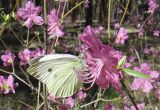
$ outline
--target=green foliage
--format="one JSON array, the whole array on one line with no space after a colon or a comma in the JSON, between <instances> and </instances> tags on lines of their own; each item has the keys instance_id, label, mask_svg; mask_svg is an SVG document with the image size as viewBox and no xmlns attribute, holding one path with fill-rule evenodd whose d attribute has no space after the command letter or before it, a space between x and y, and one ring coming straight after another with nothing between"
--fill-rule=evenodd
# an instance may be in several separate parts
<instances>
[{"instance_id":1,"label":"green foliage","mask_svg":"<svg viewBox=\"0 0 160 110\"><path fill-rule=\"evenodd\" d=\"M117 68L120 69L123 67L126 61L126 56L121 57L123 58L118 62Z\"/></svg>"},{"instance_id":2,"label":"green foliage","mask_svg":"<svg viewBox=\"0 0 160 110\"><path fill-rule=\"evenodd\" d=\"M149 78L149 75L147 75L137 71L129 69L130 68L125 68L121 70L123 71L123 72L129 75L143 78Z\"/></svg>"}]
</instances>

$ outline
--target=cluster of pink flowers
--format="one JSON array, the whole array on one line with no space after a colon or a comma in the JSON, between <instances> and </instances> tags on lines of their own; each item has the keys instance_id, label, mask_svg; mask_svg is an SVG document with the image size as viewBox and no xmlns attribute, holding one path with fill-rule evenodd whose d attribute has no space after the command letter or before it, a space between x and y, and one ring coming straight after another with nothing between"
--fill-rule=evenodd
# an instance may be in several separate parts
<instances>
[{"instance_id":1,"label":"cluster of pink flowers","mask_svg":"<svg viewBox=\"0 0 160 110\"><path fill-rule=\"evenodd\" d=\"M148 3L149 8L148 9L148 13L154 13L155 11L159 6L156 1L157 0L149 0Z\"/></svg>"},{"instance_id":2,"label":"cluster of pink flowers","mask_svg":"<svg viewBox=\"0 0 160 110\"><path fill-rule=\"evenodd\" d=\"M58 37L62 37L64 34L64 32L62 30L61 22L59 22L59 17L58 19L57 13L55 9L51 10L50 14L48 16L48 34L52 36L49 38L52 38L56 36Z\"/></svg>"},{"instance_id":3,"label":"cluster of pink flowers","mask_svg":"<svg viewBox=\"0 0 160 110\"><path fill-rule=\"evenodd\" d=\"M128 35L128 33L126 29L122 27L121 27L118 32L115 33L116 36L115 40L116 45L117 44L121 43L120 44L124 45L125 42L128 37L127 33Z\"/></svg>"},{"instance_id":4,"label":"cluster of pink flowers","mask_svg":"<svg viewBox=\"0 0 160 110\"><path fill-rule=\"evenodd\" d=\"M138 109L140 110L144 110L145 106L145 104L143 103L139 104L137 104ZM124 110L136 110L136 108L134 106L128 107L129 106L124 106Z\"/></svg>"},{"instance_id":5,"label":"cluster of pink flowers","mask_svg":"<svg viewBox=\"0 0 160 110\"><path fill-rule=\"evenodd\" d=\"M17 85L18 84L14 84L14 79L12 75L9 75L7 79L6 79L2 76L0 76L0 94L6 94L11 93L9 92L15 93L15 88Z\"/></svg>"},{"instance_id":6,"label":"cluster of pink flowers","mask_svg":"<svg viewBox=\"0 0 160 110\"><path fill-rule=\"evenodd\" d=\"M153 89L153 85L152 85L159 77L159 73L156 71L152 71L150 66L146 63L143 63L139 66L141 67L134 67L134 70L141 72L150 76L150 78L145 78L147 79L143 78L134 78L134 79L131 85L131 89L134 90L142 90L144 92L148 93Z\"/></svg>"},{"instance_id":7,"label":"cluster of pink flowers","mask_svg":"<svg viewBox=\"0 0 160 110\"><path fill-rule=\"evenodd\" d=\"M159 54L157 53L159 53L157 49L153 47L149 47L151 48L145 48L144 50L144 54L149 55L151 55L155 57Z\"/></svg>"},{"instance_id":8,"label":"cluster of pink flowers","mask_svg":"<svg viewBox=\"0 0 160 110\"><path fill-rule=\"evenodd\" d=\"M109 88L110 84L111 85L115 88L120 91L121 90L121 86L119 80L120 80L119 77L118 71L116 68L117 62L118 64L118 59L114 57L113 56L114 51L115 51L111 46L102 44L102 42L98 39L94 30L92 27L89 26L85 28L83 33L79 35L80 40L84 43L85 51L85 57L86 63L89 68L89 70L90 72L85 74L85 78L79 78L82 79L84 83L85 82L87 83L96 82L96 83L99 87L104 89Z\"/></svg>"},{"instance_id":9,"label":"cluster of pink flowers","mask_svg":"<svg viewBox=\"0 0 160 110\"><path fill-rule=\"evenodd\" d=\"M1 57L2 62L3 60L3 65L7 67L8 66L10 66L13 62L15 58L15 55L9 51L6 51L5 54L4 53Z\"/></svg>"},{"instance_id":10,"label":"cluster of pink flowers","mask_svg":"<svg viewBox=\"0 0 160 110\"><path fill-rule=\"evenodd\" d=\"M68 108L73 108L76 102L75 99L71 98L73 97L68 97L67 99L66 97L65 104ZM76 95L76 99L78 99L80 101L84 101L84 100L87 96L87 94L85 92L81 91L79 91Z\"/></svg>"},{"instance_id":11,"label":"cluster of pink flowers","mask_svg":"<svg viewBox=\"0 0 160 110\"><path fill-rule=\"evenodd\" d=\"M17 13L17 17L18 19L22 19L25 20L24 25L25 26L29 28L30 28L34 25L32 24L41 25L45 22L44 21L43 18L40 16L39 15L41 11L41 7L39 6L35 6L33 2L29 1L25 4L25 6L23 7L18 9ZM48 33L50 36L50 38L52 38L56 36L58 37L62 37L64 34L64 32L62 30L63 27L62 26L59 18L57 14L56 9L53 9L47 17L48 17L48 22L47 20L48 24ZM61 1L64 2L64 1L65 0Z\"/></svg>"},{"instance_id":12,"label":"cluster of pink flowers","mask_svg":"<svg viewBox=\"0 0 160 110\"><path fill-rule=\"evenodd\" d=\"M106 104L103 110L116 110L114 106L110 103L108 104Z\"/></svg>"},{"instance_id":13,"label":"cluster of pink flowers","mask_svg":"<svg viewBox=\"0 0 160 110\"><path fill-rule=\"evenodd\" d=\"M18 57L19 55L20 60L20 64L23 65L24 65L28 64L29 60L31 60L33 58L40 56L44 54L44 50L43 50L39 48L35 49L37 50L32 51L28 49L24 49L23 51L19 52Z\"/></svg>"},{"instance_id":14,"label":"cluster of pink flowers","mask_svg":"<svg viewBox=\"0 0 160 110\"><path fill-rule=\"evenodd\" d=\"M75 99L71 97L69 97L65 99L65 102L64 105L62 107L65 108L64 110L67 110L68 108L73 108L75 106L76 100L78 100L78 101L84 101L87 96L87 94L85 92L82 91L78 91L75 96L76 96ZM48 98L49 100L53 102L56 102L56 100L58 97L52 96L50 95ZM75 100L75 99L77 99Z\"/></svg>"},{"instance_id":15,"label":"cluster of pink flowers","mask_svg":"<svg viewBox=\"0 0 160 110\"><path fill-rule=\"evenodd\" d=\"M32 51L28 49L24 49L23 51L20 51L18 55L20 59L20 63L21 65L25 65L29 63L27 62L33 58L43 55L44 55L44 50L39 48L35 49L37 50L32 50ZM3 65L6 66L10 66L13 62L15 58L15 55L9 51L6 51L5 54L4 53L1 57L2 62L3 60Z\"/></svg>"},{"instance_id":16,"label":"cluster of pink flowers","mask_svg":"<svg viewBox=\"0 0 160 110\"><path fill-rule=\"evenodd\" d=\"M25 4L25 6L19 9L18 9L17 13L17 17L19 18L23 18L21 19L26 20L24 23L25 26L29 28L30 28L34 25L32 24L41 25L44 23L44 22L42 17L40 16L39 15L41 11L41 7L39 6L36 7L33 2L29 1Z\"/></svg>"}]
</instances>

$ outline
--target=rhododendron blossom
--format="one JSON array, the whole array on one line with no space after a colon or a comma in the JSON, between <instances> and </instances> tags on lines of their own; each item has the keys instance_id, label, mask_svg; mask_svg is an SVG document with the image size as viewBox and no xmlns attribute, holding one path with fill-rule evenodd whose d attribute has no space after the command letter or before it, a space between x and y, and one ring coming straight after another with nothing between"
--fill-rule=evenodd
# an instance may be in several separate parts
<instances>
[{"instance_id":1,"label":"rhododendron blossom","mask_svg":"<svg viewBox=\"0 0 160 110\"><path fill-rule=\"evenodd\" d=\"M145 104L143 103L141 104L137 104L138 109L140 110L144 110L145 106ZM135 110L137 109L133 106L130 107L124 106L124 110Z\"/></svg>"},{"instance_id":2,"label":"rhododendron blossom","mask_svg":"<svg viewBox=\"0 0 160 110\"><path fill-rule=\"evenodd\" d=\"M34 25L32 24L41 25L44 23L42 22L44 22L42 17L40 16L39 15L41 11L41 9L38 5L37 7L30 1L28 1L23 8L18 9L17 14L17 16L23 19L24 20L26 20L24 23L25 26L29 28L30 28Z\"/></svg>"},{"instance_id":3,"label":"rhododendron blossom","mask_svg":"<svg viewBox=\"0 0 160 110\"><path fill-rule=\"evenodd\" d=\"M69 97L65 100L65 104L68 106L66 107L73 108L75 104L75 100L71 97Z\"/></svg>"},{"instance_id":4,"label":"rhododendron blossom","mask_svg":"<svg viewBox=\"0 0 160 110\"><path fill-rule=\"evenodd\" d=\"M2 76L0 76L0 91L1 95L2 93L6 94L11 93L9 92L15 93L14 87L15 89L16 84L14 84L14 79L12 75L10 75L9 74L8 79L6 79Z\"/></svg>"},{"instance_id":5,"label":"rhododendron blossom","mask_svg":"<svg viewBox=\"0 0 160 110\"><path fill-rule=\"evenodd\" d=\"M141 72L150 76L150 78L134 78L134 79L131 85L131 89L134 90L139 90L139 89L143 91L144 92L149 93L153 88L153 87L152 83L159 77L159 73L156 71L152 71L150 67L147 63L144 63L139 66L141 67L134 67L134 70Z\"/></svg>"},{"instance_id":6,"label":"rhododendron blossom","mask_svg":"<svg viewBox=\"0 0 160 110\"><path fill-rule=\"evenodd\" d=\"M33 58L41 56L45 54L45 51L43 49L37 48L36 50L32 51L31 52L31 57Z\"/></svg>"},{"instance_id":7,"label":"rhododendron blossom","mask_svg":"<svg viewBox=\"0 0 160 110\"><path fill-rule=\"evenodd\" d=\"M3 65L6 66L10 66L13 62L15 58L15 55L9 51L6 51L5 54L4 53L1 57L2 62L3 60Z\"/></svg>"},{"instance_id":8,"label":"rhododendron blossom","mask_svg":"<svg viewBox=\"0 0 160 110\"><path fill-rule=\"evenodd\" d=\"M106 105L105 106L103 110L116 110L114 106L110 103Z\"/></svg>"},{"instance_id":9,"label":"rhododendron blossom","mask_svg":"<svg viewBox=\"0 0 160 110\"><path fill-rule=\"evenodd\" d=\"M57 97L49 95L48 98L51 102L56 102L56 99Z\"/></svg>"},{"instance_id":10,"label":"rhododendron blossom","mask_svg":"<svg viewBox=\"0 0 160 110\"><path fill-rule=\"evenodd\" d=\"M144 37L145 31L144 29L139 29L138 32L138 36L140 37Z\"/></svg>"},{"instance_id":11,"label":"rhododendron blossom","mask_svg":"<svg viewBox=\"0 0 160 110\"><path fill-rule=\"evenodd\" d=\"M120 51L113 51L112 55L113 53L113 57L117 58L119 62L123 56L123 53Z\"/></svg>"},{"instance_id":12,"label":"rhododendron blossom","mask_svg":"<svg viewBox=\"0 0 160 110\"><path fill-rule=\"evenodd\" d=\"M114 57L113 56L113 52L115 51L111 46L107 45L103 45L99 39L98 39L94 30L92 27L89 26L85 28L83 33L79 35L80 40L84 43L84 47L86 47L85 56L86 63L89 68L89 70L90 72L85 75L86 79L85 77L86 82L94 82L94 80L99 87L104 89L109 88L110 84L111 85L118 90L120 90L121 86L120 87L119 77L118 70L117 72L116 66L118 62L118 59ZM88 78L87 76L88 74Z\"/></svg>"},{"instance_id":13,"label":"rhododendron blossom","mask_svg":"<svg viewBox=\"0 0 160 110\"><path fill-rule=\"evenodd\" d=\"M119 23L115 23L114 26L115 29L119 29L120 28L120 24Z\"/></svg>"},{"instance_id":14,"label":"rhododendron blossom","mask_svg":"<svg viewBox=\"0 0 160 110\"><path fill-rule=\"evenodd\" d=\"M20 59L20 63L21 65L25 65L28 64L29 60L31 60L32 56L32 52L28 49L24 49L23 51L19 52L19 54L18 54Z\"/></svg>"},{"instance_id":15,"label":"rhododendron blossom","mask_svg":"<svg viewBox=\"0 0 160 110\"><path fill-rule=\"evenodd\" d=\"M78 100L83 101L87 96L87 94L82 91L80 91L76 94L78 99Z\"/></svg>"},{"instance_id":16,"label":"rhododendron blossom","mask_svg":"<svg viewBox=\"0 0 160 110\"><path fill-rule=\"evenodd\" d=\"M28 64L28 63L31 59L39 56L44 55L44 53L45 53L43 49L37 48L36 50L32 51L28 49L24 49L24 50L19 52L19 54L18 54L20 59L20 63L21 65L25 65Z\"/></svg>"},{"instance_id":17,"label":"rhododendron blossom","mask_svg":"<svg viewBox=\"0 0 160 110\"><path fill-rule=\"evenodd\" d=\"M124 45L125 42L128 37L127 33L128 35L128 33L126 29L122 27L121 27L118 32L118 34L116 31L116 35L115 42L117 44L121 43L120 44Z\"/></svg>"},{"instance_id":18,"label":"rhododendron blossom","mask_svg":"<svg viewBox=\"0 0 160 110\"><path fill-rule=\"evenodd\" d=\"M57 13L55 9L54 9L52 10L51 10L50 14L48 16L48 30L47 28L48 32L48 33L51 37L49 38L52 38L56 36L58 37L62 37L64 34L64 32L62 30L61 22L59 22L59 17L58 19Z\"/></svg>"},{"instance_id":19,"label":"rhododendron blossom","mask_svg":"<svg viewBox=\"0 0 160 110\"><path fill-rule=\"evenodd\" d=\"M148 0L148 4L149 8L148 9L148 13L154 13L154 12L159 6L156 1L157 0Z\"/></svg>"}]
</instances>

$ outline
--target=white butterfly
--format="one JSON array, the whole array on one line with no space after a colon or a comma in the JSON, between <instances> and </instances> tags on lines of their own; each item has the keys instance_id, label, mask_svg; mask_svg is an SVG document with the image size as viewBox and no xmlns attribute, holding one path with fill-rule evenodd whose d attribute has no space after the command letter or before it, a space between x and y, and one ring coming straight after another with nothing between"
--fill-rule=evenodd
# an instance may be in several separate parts
<instances>
[{"instance_id":1,"label":"white butterfly","mask_svg":"<svg viewBox=\"0 0 160 110\"><path fill-rule=\"evenodd\" d=\"M79 90L82 84L79 80L77 76L76 71L82 69L83 65L82 61L76 56L71 55L67 54L50 54L52 55L47 55L32 59L30 62L30 66L27 70L30 74L42 82L46 84L49 94L53 96L60 97L67 97L72 95L77 91Z\"/></svg>"}]
</instances>

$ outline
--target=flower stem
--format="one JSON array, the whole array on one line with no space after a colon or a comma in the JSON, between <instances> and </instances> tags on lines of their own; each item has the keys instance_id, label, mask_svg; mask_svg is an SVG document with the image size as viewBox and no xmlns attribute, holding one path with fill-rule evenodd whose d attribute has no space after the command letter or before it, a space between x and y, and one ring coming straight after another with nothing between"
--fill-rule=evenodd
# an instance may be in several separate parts
<instances>
[{"instance_id":1,"label":"flower stem","mask_svg":"<svg viewBox=\"0 0 160 110\"><path fill-rule=\"evenodd\" d=\"M39 99L40 97L40 92L41 88L41 84L40 80L38 84L38 88L37 101L36 110L37 110L41 109L39 108L40 104L39 105L40 101Z\"/></svg>"},{"instance_id":2,"label":"flower stem","mask_svg":"<svg viewBox=\"0 0 160 110\"><path fill-rule=\"evenodd\" d=\"M111 5L111 0L109 0L108 3L108 37L110 38L111 37L110 34L110 19L111 15L110 17Z\"/></svg>"},{"instance_id":3,"label":"flower stem","mask_svg":"<svg viewBox=\"0 0 160 110\"><path fill-rule=\"evenodd\" d=\"M122 85L122 86L124 89L126 93L129 97L131 101L136 109L137 110L139 110L134 100L134 99L129 92L129 89L128 91L127 87L124 82L122 78L120 76L120 81Z\"/></svg>"},{"instance_id":4,"label":"flower stem","mask_svg":"<svg viewBox=\"0 0 160 110\"><path fill-rule=\"evenodd\" d=\"M97 102L102 101L107 102L111 102L116 101L121 99L121 97L117 97L119 98L109 99L101 99L103 98L97 99L89 103L83 105L79 108L83 108ZM80 109L78 108L74 109L76 110Z\"/></svg>"},{"instance_id":5,"label":"flower stem","mask_svg":"<svg viewBox=\"0 0 160 110\"><path fill-rule=\"evenodd\" d=\"M28 27L27 33L26 46L27 48L29 45L29 29Z\"/></svg>"},{"instance_id":6,"label":"flower stem","mask_svg":"<svg viewBox=\"0 0 160 110\"><path fill-rule=\"evenodd\" d=\"M45 50L45 54L47 54L48 47L47 44L47 31L46 27L47 21L47 4L46 0L43 0L44 11L43 9L44 13L44 25L43 29L44 37L44 44ZM44 102L44 109L47 110L48 110L48 105L47 94L48 96L47 92L47 88L45 84L43 84L43 88Z\"/></svg>"},{"instance_id":7,"label":"flower stem","mask_svg":"<svg viewBox=\"0 0 160 110\"><path fill-rule=\"evenodd\" d=\"M127 12L130 1L131 0L128 0L128 1L125 8L125 12L124 12L120 22L120 27L122 23Z\"/></svg>"},{"instance_id":8,"label":"flower stem","mask_svg":"<svg viewBox=\"0 0 160 110\"><path fill-rule=\"evenodd\" d=\"M9 50L9 49L6 43L1 39L0 40L6 49Z\"/></svg>"}]
</instances>

